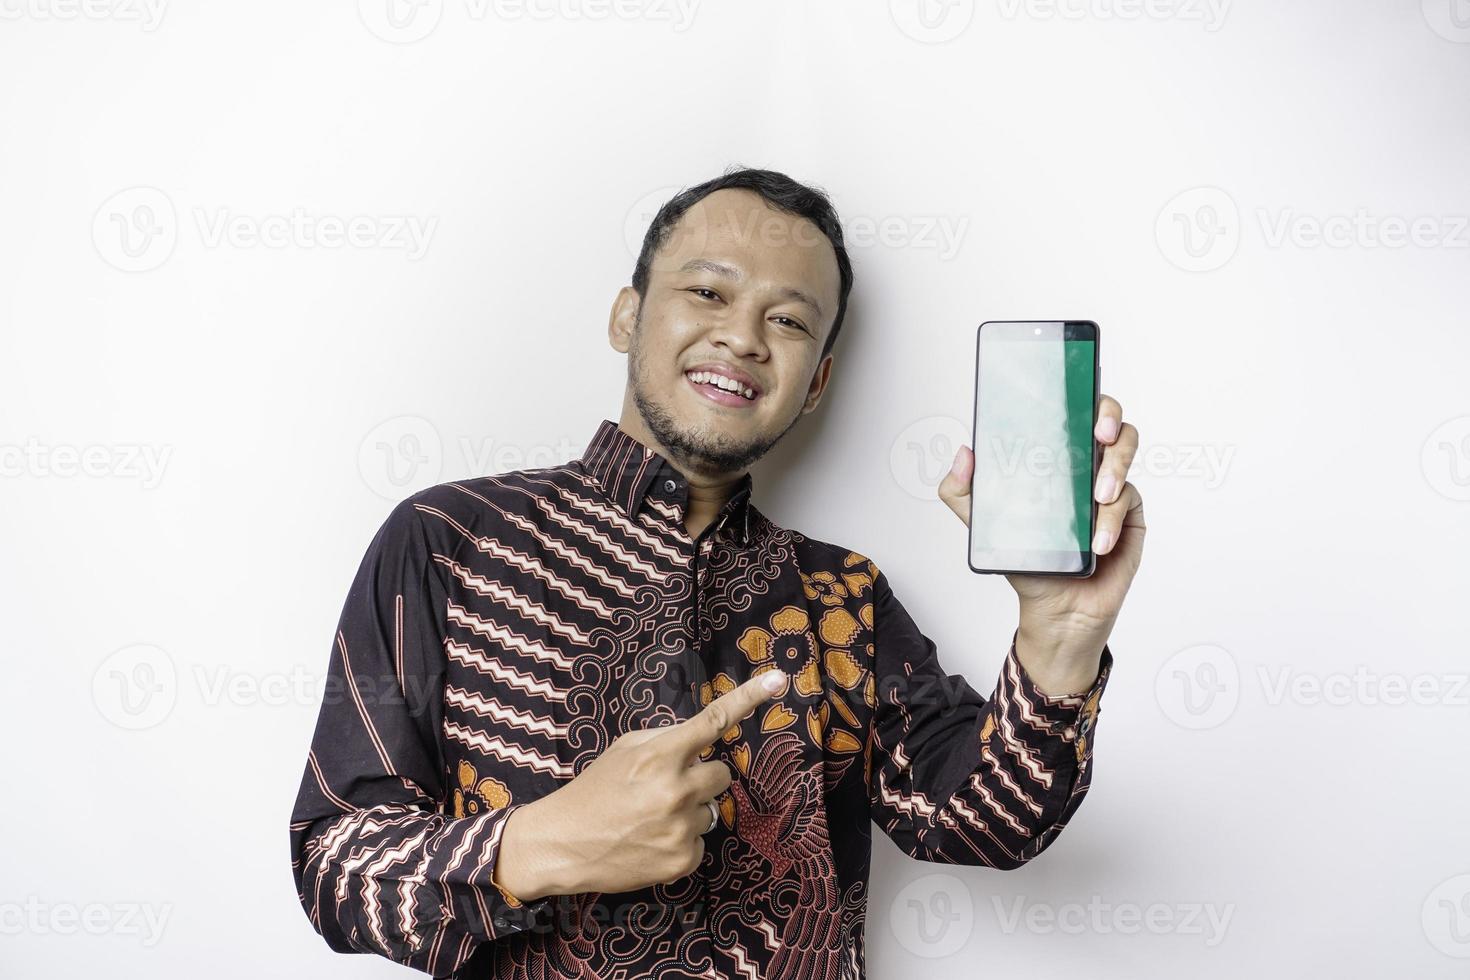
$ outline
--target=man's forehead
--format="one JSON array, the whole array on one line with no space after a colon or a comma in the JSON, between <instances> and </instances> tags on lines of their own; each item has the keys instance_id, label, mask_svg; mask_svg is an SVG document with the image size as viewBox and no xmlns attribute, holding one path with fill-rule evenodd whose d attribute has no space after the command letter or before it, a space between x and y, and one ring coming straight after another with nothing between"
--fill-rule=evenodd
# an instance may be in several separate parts
<instances>
[{"instance_id":1,"label":"man's forehead","mask_svg":"<svg viewBox=\"0 0 1470 980\"><path fill-rule=\"evenodd\" d=\"M824 233L811 220L776 209L754 192L724 188L699 200L681 217L665 247L660 267L673 272L692 271L716 265L736 270L740 276L786 278L797 275L822 292L830 292L829 302L835 303L840 284L834 247ZM827 313L836 307L822 304Z\"/></svg>"}]
</instances>

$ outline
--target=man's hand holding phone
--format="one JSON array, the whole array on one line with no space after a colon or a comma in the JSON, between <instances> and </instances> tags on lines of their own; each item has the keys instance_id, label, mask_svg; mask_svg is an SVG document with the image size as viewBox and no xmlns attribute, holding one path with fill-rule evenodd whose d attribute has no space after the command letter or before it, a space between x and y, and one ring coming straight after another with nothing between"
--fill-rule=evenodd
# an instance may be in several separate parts
<instances>
[{"instance_id":1,"label":"man's hand holding phone","mask_svg":"<svg viewBox=\"0 0 1470 980\"><path fill-rule=\"evenodd\" d=\"M1141 561L1146 527L1141 496L1127 478L1140 439L1136 427L1124 421L1119 401L1105 395L1100 398L1093 435L1102 453L1095 484L1096 528L1091 547L1097 556L1097 567L1090 577L1060 577L1011 573L1006 576L1018 595L1021 608L1016 650L1028 674L1044 693L1058 695L1077 693L1090 687L1098 671L1101 653ZM938 496L969 528L975 456L971 446L960 446L950 471L939 485Z\"/></svg>"}]
</instances>

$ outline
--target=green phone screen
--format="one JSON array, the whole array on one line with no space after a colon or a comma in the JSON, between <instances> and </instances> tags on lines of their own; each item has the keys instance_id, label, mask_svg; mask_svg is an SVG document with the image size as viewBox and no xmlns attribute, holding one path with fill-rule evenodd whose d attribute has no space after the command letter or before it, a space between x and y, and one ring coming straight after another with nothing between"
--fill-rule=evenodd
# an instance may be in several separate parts
<instances>
[{"instance_id":1,"label":"green phone screen","mask_svg":"<svg viewBox=\"0 0 1470 980\"><path fill-rule=\"evenodd\" d=\"M1076 338L1076 325L1059 322L990 323L980 330L974 434L976 466L972 488L971 565L979 569L1074 572L1085 567L1092 537L1093 446L1096 340Z\"/></svg>"}]
</instances>

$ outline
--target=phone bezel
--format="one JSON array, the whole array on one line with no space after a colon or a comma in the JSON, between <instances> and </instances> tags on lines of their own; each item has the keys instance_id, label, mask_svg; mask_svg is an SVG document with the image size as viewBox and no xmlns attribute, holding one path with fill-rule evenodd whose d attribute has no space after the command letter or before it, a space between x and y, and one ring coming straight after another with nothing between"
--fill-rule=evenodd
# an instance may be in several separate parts
<instances>
[{"instance_id":1,"label":"phone bezel","mask_svg":"<svg viewBox=\"0 0 1470 980\"><path fill-rule=\"evenodd\" d=\"M1088 550L1079 553L1083 566L1081 570L1065 571L1023 569L982 568L973 565L974 492L970 493L970 530L966 537L966 564L975 574L1007 574L1086 578L1095 573L1097 557L1090 544L1092 536L1096 533L1098 504L1095 499L1096 481L1102 453L1100 445L1094 437L1089 494L1091 498ZM1100 358L1101 342L1100 329L1096 321L1076 319L1034 319L1030 320L995 320L982 322L976 331L975 370L971 416L971 450L977 445L978 433L976 429L978 410L981 332L988 326L1062 323L1064 337L1073 326L1089 328L1092 337L1081 337L1073 339L1092 339L1094 346L1093 381L1094 396L1091 431L1096 429L1101 395Z\"/></svg>"}]
</instances>

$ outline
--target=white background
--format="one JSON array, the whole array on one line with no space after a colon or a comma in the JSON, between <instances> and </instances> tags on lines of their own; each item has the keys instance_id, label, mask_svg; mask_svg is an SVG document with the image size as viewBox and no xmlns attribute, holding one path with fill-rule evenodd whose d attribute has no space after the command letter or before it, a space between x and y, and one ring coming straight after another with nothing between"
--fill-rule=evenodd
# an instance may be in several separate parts
<instances>
[{"instance_id":1,"label":"white background","mask_svg":"<svg viewBox=\"0 0 1470 980\"><path fill-rule=\"evenodd\" d=\"M1112 640L1117 666L1102 708L1092 795L1052 849L1014 873L913 863L876 835L868 954L873 977L1462 977L1470 966L1466 560L1470 552L1469 230L1470 9L1463 0L1206 4L1201 0L944 0L757 2L622 0L618 8L431 0L392 26L384 0L250 3L0 0L0 527L6 670L0 973L7 977L385 977L406 974L387 960L333 955L309 927L291 887L286 836L334 624L361 553L395 499L432 482L570 458L620 406L625 360L606 345L606 313L650 213L671 191L737 164L772 167L830 190L852 238L857 283L827 399L756 470L756 502L779 523L869 554L954 670L988 693L1015 621L1010 589L966 570L963 527L932 494L970 415L974 325L987 318L1089 317L1103 325L1103 382L1143 433L1137 473L1151 529L1144 565ZM359 242L328 247L316 235L357 217ZM415 250L397 225L430 230Z\"/></svg>"}]
</instances>

